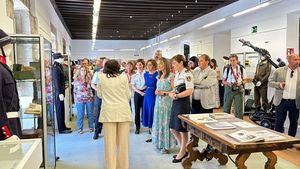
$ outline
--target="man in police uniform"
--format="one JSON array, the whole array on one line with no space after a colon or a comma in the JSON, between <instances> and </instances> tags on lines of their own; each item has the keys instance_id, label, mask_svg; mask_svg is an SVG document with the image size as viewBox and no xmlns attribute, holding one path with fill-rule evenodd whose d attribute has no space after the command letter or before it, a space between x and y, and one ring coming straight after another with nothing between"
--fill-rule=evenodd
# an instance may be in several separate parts
<instances>
[{"instance_id":1,"label":"man in police uniform","mask_svg":"<svg viewBox=\"0 0 300 169\"><path fill-rule=\"evenodd\" d=\"M61 53L55 53L53 54L54 64L52 69L53 75L53 80L55 92L55 105L57 121L58 129L60 134L66 134L71 133L71 128L66 127L65 122L65 112L64 105L65 85L65 77L62 64L63 64L64 60L64 59Z\"/></svg>"},{"instance_id":2,"label":"man in police uniform","mask_svg":"<svg viewBox=\"0 0 300 169\"><path fill-rule=\"evenodd\" d=\"M268 100L267 95L268 83L268 79L270 75L271 69L271 65L265 58L261 56L261 60L259 64L258 64L256 68L256 72L254 77L253 82L255 86L254 88L254 92L255 108L258 110L260 110L262 105L262 107L265 112L268 108ZM261 101L262 99L262 103L261 105Z\"/></svg>"},{"instance_id":3,"label":"man in police uniform","mask_svg":"<svg viewBox=\"0 0 300 169\"><path fill-rule=\"evenodd\" d=\"M2 58L0 64L0 140L4 140L8 138L13 135L18 135L16 136L21 137L22 135L20 120L18 116L18 112L20 107L19 103L19 99L15 80L11 71L5 62L5 56L6 58L5 52L9 50L9 44L11 43L11 39L4 31L0 29L0 39L1 55L0 57ZM8 119L8 115L12 116Z\"/></svg>"}]
</instances>

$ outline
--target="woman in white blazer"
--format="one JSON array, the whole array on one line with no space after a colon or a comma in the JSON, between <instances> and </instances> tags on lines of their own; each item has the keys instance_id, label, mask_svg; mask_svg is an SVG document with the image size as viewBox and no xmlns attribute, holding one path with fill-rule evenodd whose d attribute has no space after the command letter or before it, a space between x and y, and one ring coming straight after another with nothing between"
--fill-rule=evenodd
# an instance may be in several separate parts
<instances>
[{"instance_id":1,"label":"woman in white blazer","mask_svg":"<svg viewBox=\"0 0 300 169\"><path fill-rule=\"evenodd\" d=\"M110 60L106 62L103 73L98 74L99 78L97 94L102 100L101 111L99 121L103 123L104 134L105 154L105 168L108 169L118 169L116 168L129 169L129 143L130 127L132 120L131 112L130 108L129 101L131 97L131 92L127 76L119 73L120 67L119 63L115 60Z\"/></svg>"}]
</instances>

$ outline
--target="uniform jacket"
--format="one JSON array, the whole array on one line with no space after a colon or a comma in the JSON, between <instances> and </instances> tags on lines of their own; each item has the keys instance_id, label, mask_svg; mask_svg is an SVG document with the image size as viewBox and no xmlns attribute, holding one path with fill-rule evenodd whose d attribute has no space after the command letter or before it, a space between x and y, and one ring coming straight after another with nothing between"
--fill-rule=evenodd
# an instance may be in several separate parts
<instances>
[{"instance_id":1,"label":"uniform jacket","mask_svg":"<svg viewBox=\"0 0 300 169\"><path fill-rule=\"evenodd\" d=\"M263 61L259 63L256 68L256 72L254 77L253 82L255 85L259 80L263 85L263 83L267 83L268 81L269 75L270 77L271 68L271 64L267 61Z\"/></svg>"},{"instance_id":2,"label":"uniform jacket","mask_svg":"<svg viewBox=\"0 0 300 169\"><path fill-rule=\"evenodd\" d=\"M16 85L16 82L11 71L8 67L8 66L1 63L0 64L0 126L7 123L7 112L15 112L19 111L20 106L19 103L19 98Z\"/></svg>"},{"instance_id":3,"label":"uniform jacket","mask_svg":"<svg viewBox=\"0 0 300 169\"><path fill-rule=\"evenodd\" d=\"M272 87L276 89L275 92L273 103L276 106L278 106L281 102L283 95L283 91L284 90L280 89L280 82L284 82L286 79L286 77L288 66L284 66L286 67L281 67L277 69L276 70L273 74L269 80L269 86ZM300 109L300 87L297 87L296 92L296 105L297 109ZM296 68L298 69L297 86L299 86L300 84L300 68Z\"/></svg>"},{"instance_id":4,"label":"uniform jacket","mask_svg":"<svg viewBox=\"0 0 300 169\"><path fill-rule=\"evenodd\" d=\"M59 63L58 62L54 62L52 70L53 74L53 80L55 91L55 93L56 95L63 94L65 95L65 75L63 70L63 66Z\"/></svg>"}]
</instances>

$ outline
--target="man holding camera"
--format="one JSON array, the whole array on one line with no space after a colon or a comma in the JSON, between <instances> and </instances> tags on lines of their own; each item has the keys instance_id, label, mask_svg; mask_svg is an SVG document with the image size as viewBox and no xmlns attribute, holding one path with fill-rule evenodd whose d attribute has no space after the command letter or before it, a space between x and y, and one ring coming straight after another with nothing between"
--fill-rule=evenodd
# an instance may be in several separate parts
<instances>
[{"instance_id":1,"label":"man holding camera","mask_svg":"<svg viewBox=\"0 0 300 169\"><path fill-rule=\"evenodd\" d=\"M238 56L234 54L231 54L229 58L230 62L230 66L225 69L223 75L223 80L222 80L225 87L224 100L224 107L223 105L224 112L230 113L232 102L234 101L235 118L236 117L242 119L243 119L243 102L244 84L246 77L246 72L244 68L240 65L238 63Z\"/></svg>"}]
</instances>

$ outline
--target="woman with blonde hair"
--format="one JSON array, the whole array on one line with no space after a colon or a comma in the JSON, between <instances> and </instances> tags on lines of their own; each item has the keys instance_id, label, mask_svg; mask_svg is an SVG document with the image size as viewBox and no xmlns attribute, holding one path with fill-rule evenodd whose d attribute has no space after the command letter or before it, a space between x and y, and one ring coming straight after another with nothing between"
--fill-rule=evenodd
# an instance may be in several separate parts
<instances>
[{"instance_id":1,"label":"woman with blonde hair","mask_svg":"<svg viewBox=\"0 0 300 169\"><path fill-rule=\"evenodd\" d=\"M74 90L75 102L77 110L77 127L80 134L83 134L83 124L85 109L87 110L88 124L90 132L93 132L94 128L93 123L93 100L94 102L93 95L91 85L91 75L87 72L89 71L87 67L80 67L77 75L74 79Z\"/></svg>"}]
</instances>

